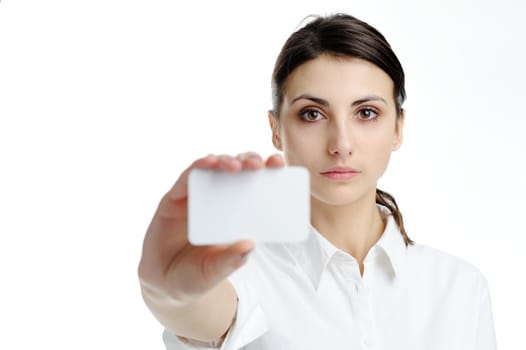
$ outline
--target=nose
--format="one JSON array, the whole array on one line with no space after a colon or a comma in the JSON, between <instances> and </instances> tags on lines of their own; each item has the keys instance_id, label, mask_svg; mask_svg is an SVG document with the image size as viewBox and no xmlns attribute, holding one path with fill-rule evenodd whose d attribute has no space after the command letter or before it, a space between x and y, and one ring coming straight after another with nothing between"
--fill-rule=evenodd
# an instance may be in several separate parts
<instances>
[{"instance_id":1,"label":"nose","mask_svg":"<svg viewBox=\"0 0 526 350\"><path fill-rule=\"evenodd\" d=\"M344 122L334 122L329 126L328 135L328 151L330 155L349 156L352 154L354 146L353 145L351 131L348 125Z\"/></svg>"}]
</instances>

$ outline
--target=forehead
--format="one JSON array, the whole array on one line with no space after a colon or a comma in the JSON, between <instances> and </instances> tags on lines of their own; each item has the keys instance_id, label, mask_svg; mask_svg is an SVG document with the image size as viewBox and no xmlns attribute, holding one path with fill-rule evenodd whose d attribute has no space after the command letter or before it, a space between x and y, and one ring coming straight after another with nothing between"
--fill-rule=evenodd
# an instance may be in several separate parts
<instances>
[{"instance_id":1,"label":"forehead","mask_svg":"<svg viewBox=\"0 0 526 350\"><path fill-rule=\"evenodd\" d=\"M314 59L306 62L295 69L287 78L284 85L284 103L290 102L297 96L303 94L312 94L328 100L347 100L366 95L373 94L381 96L390 104L394 104L393 95L394 85L390 77L381 69L375 65L363 59L352 57L337 57L329 55L322 55Z\"/></svg>"}]
</instances>

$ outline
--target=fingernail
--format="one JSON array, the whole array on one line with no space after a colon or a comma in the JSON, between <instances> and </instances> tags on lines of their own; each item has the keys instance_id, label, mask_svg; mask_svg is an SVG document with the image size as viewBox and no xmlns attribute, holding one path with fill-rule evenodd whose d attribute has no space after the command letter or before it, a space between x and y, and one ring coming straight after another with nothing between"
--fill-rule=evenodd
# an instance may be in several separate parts
<instances>
[{"instance_id":1,"label":"fingernail","mask_svg":"<svg viewBox=\"0 0 526 350\"><path fill-rule=\"evenodd\" d=\"M250 248L250 250L243 253L239 256L240 259L244 259L247 258L254 249L253 247L251 250Z\"/></svg>"},{"instance_id":2,"label":"fingernail","mask_svg":"<svg viewBox=\"0 0 526 350\"><path fill-rule=\"evenodd\" d=\"M221 160L225 161L229 161L234 159L235 158L229 155L223 155L219 158L221 158Z\"/></svg>"},{"instance_id":3,"label":"fingernail","mask_svg":"<svg viewBox=\"0 0 526 350\"><path fill-rule=\"evenodd\" d=\"M244 154L240 154L236 157L241 161L242 161L246 160L249 156L249 155L245 153Z\"/></svg>"}]
</instances>

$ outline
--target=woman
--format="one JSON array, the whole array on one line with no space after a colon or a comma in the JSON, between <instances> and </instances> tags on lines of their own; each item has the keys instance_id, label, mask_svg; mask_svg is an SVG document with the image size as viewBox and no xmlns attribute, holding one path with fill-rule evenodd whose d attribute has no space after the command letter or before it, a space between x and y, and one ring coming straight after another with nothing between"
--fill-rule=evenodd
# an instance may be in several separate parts
<instances>
[{"instance_id":1,"label":"woman","mask_svg":"<svg viewBox=\"0 0 526 350\"><path fill-rule=\"evenodd\" d=\"M384 37L368 24L348 15L339 14L327 17L318 17L296 32L287 40L277 60L273 75L273 109L268 113L273 145L285 156L274 155L265 161L255 153L240 154L236 157L211 155L193 162L162 200L146 235L139 272L145 302L165 328L164 340L168 349L206 348L239 349L462 349L496 349L489 292L486 280L478 270L462 260L428 247L413 243L405 231L401 214L393 197L375 187L388 165L391 152L399 148L403 139L405 90L403 69ZM307 167L311 178L311 234L303 243L261 244L255 250L253 242L243 241L227 246L193 247L187 241L187 176L192 168L205 168L225 171L256 170L265 167L281 167L286 164Z\"/></svg>"}]
</instances>

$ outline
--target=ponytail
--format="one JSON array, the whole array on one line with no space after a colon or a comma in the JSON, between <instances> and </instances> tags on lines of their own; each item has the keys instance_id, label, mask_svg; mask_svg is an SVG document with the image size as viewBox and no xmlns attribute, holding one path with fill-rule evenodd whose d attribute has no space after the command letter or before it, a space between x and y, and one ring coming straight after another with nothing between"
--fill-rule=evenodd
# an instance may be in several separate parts
<instances>
[{"instance_id":1,"label":"ponytail","mask_svg":"<svg viewBox=\"0 0 526 350\"><path fill-rule=\"evenodd\" d=\"M381 205L387 207L391 213L398 227L406 245L406 246L414 244L414 241L409 238L405 230L403 219L402 215L394 198L392 195L379 189L376 189L376 203Z\"/></svg>"}]
</instances>

